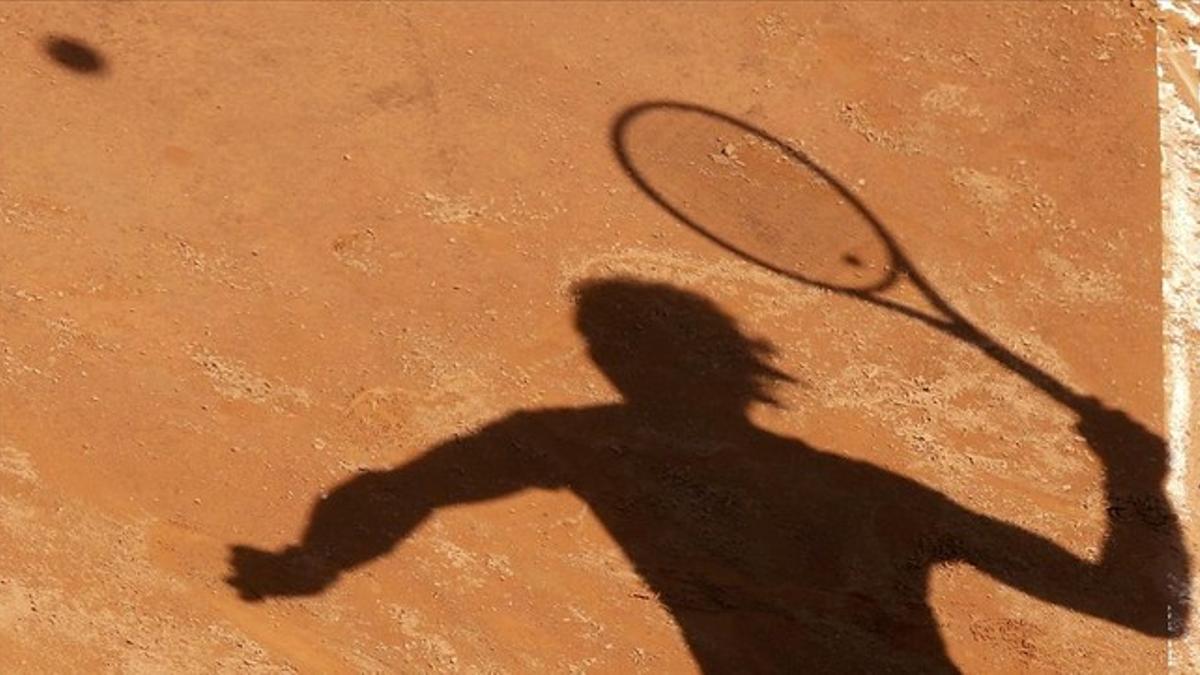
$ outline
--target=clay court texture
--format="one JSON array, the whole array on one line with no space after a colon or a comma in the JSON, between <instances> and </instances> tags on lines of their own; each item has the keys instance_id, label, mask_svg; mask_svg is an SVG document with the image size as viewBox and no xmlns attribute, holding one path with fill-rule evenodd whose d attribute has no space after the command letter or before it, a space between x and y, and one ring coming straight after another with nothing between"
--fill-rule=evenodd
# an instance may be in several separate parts
<instances>
[{"instance_id":1,"label":"clay court texture","mask_svg":"<svg viewBox=\"0 0 1200 675\"><path fill-rule=\"evenodd\" d=\"M1196 399L1197 319L1195 12L1183 3L824 3L820 4L0 4L0 672L1139 673L1192 672Z\"/></svg>"}]
</instances>

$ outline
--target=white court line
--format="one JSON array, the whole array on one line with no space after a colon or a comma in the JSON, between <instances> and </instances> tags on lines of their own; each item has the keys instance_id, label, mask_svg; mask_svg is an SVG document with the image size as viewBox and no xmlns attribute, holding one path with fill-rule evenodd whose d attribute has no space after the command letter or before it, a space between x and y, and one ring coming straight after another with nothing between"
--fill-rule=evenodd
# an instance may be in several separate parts
<instances>
[{"instance_id":1,"label":"white court line","mask_svg":"<svg viewBox=\"0 0 1200 675\"><path fill-rule=\"evenodd\" d=\"M1192 501L1196 478L1189 462L1194 456L1197 403L1193 390L1200 377L1200 264L1200 124L1185 98L1196 101L1199 91L1179 91L1179 86L1193 87L1194 76L1181 77L1181 68L1200 68L1200 47L1189 40L1185 49L1160 28L1157 37L1162 187L1164 380L1166 435L1169 457L1167 495L1181 520L1188 552L1196 564ZM1193 672L1200 667L1200 643L1197 639L1196 617L1192 616L1188 633L1167 643L1167 665L1170 672ZM1167 610L1167 625L1177 625L1182 610L1193 602L1189 579L1172 579L1176 599ZM1159 0L1159 9L1176 13L1190 21L1185 4L1182 8L1168 0Z\"/></svg>"}]
</instances>

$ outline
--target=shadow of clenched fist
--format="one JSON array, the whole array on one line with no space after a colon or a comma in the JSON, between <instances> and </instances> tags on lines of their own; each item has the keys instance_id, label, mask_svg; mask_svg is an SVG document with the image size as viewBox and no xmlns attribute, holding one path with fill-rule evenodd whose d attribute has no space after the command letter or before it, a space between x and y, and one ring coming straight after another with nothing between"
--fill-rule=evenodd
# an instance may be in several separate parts
<instances>
[{"instance_id":1,"label":"shadow of clenched fist","mask_svg":"<svg viewBox=\"0 0 1200 675\"><path fill-rule=\"evenodd\" d=\"M243 600L255 602L274 596L295 596L312 595L320 592L333 581L335 576L322 560L296 547L289 547L277 553L240 545L232 547L229 559L233 572L225 581L236 589Z\"/></svg>"}]
</instances>

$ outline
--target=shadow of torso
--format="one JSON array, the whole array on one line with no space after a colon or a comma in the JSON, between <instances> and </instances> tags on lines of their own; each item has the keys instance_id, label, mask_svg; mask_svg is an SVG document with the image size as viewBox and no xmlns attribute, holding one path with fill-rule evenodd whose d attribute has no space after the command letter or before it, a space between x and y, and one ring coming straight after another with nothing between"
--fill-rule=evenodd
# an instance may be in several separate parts
<instances>
[{"instance_id":1,"label":"shadow of torso","mask_svg":"<svg viewBox=\"0 0 1200 675\"><path fill-rule=\"evenodd\" d=\"M824 452L748 424L666 429L628 406L517 413L487 428L466 443L490 458L470 460L470 474L501 480L501 492L532 486L570 489L586 501L675 619L703 671L710 672L957 672L948 660L926 598L926 580L931 564L959 557L957 532L964 522L962 509L931 489L872 465ZM479 460L489 467L477 474Z\"/></svg>"}]
</instances>

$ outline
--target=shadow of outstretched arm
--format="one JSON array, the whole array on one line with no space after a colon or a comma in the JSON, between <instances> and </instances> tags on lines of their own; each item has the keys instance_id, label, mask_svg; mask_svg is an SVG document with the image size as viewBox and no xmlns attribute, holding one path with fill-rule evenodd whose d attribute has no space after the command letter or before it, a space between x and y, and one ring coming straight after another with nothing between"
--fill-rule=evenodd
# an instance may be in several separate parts
<instances>
[{"instance_id":1,"label":"shadow of outstretched arm","mask_svg":"<svg viewBox=\"0 0 1200 675\"><path fill-rule=\"evenodd\" d=\"M1075 408L1081 417L1076 427L1104 465L1107 533L1097 561L1082 560L1042 537L982 515L972 514L962 530L967 533L962 558L1004 583L1041 599L1157 637L1176 637L1183 634L1190 616L1186 600L1189 581L1189 562L1184 547L1179 522L1163 492L1167 468L1167 454L1163 440L1120 411L1106 408L1094 399L1085 399Z\"/></svg>"},{"instance_id":2,"label":"shadow of outstretched arm","mask_svg":"<svg viewBox=\"0 0 1200 675\"><path fill-rule=\"evenodd\" d=\"M438 446L409 463L388 471L364 472L345 482L315 504L301 543L272 553L246 546L232 546L230 558L233 574L225 580L246 600L257 601L273 596L297 596L318 594L333 583L343 573L388 553L439 506L488 500L529 486L534 464L522 456L511 432L520 424L511 418L473 435Z\"/></svg>"}]
</instances>

